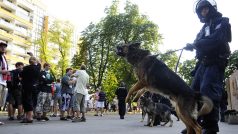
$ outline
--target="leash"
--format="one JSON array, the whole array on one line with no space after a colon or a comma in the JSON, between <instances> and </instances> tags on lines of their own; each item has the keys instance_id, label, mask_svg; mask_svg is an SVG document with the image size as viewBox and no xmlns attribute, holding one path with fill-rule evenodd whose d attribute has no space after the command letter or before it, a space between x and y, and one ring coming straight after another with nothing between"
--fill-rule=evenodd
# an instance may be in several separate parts
<instances>
[{"instance_id":1,"label":"leash","mask_svg":"<svg viewBox=\"0 0 238 134\"><path fill-rule=\"evenodd\" d=\"M180 48L182 49L178 49L166 52L166 53L163 54L166 55L182 50L182 52L184 48Z\"/></svg>"},{"instance_id":2,"label":"leash","mask_svg":"<svg viewBox=\"0 0 238 134\"><path fill-rule=\"evenodd\" d=\"M175 73L177 73L177 69L178 69L179 62L181 58L184 48L180 48L182 49L178 49L170 51L169 51L163 54L164 55L168 55L178 51L181 51L177 62L175 68ZM157 55L153 55L157 57L158 56L162 54L155 54Z\"/></svg>"},{"instance_id":3,"label":"leash","mask_svg":"<svg viewBox=\"0 0 238 134\"><path fill-rule=\"evenodd\" d=\"M177 62L176 65L175 69L175 73L177 73L177 69L179 64L179 62L181 58L184 48L182 48Z\"/></svg>"}]
</instances>

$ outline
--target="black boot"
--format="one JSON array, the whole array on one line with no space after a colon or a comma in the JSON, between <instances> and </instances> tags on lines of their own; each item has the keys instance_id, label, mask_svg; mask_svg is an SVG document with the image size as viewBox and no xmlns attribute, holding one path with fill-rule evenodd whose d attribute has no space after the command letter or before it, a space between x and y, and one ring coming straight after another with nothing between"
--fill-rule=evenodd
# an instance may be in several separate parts
<instances>
[{"instance_id":1,"label":"black boot","mask_svg":"<svg viewBox=\"0 0 238 134\"><path fill-rule=\"evenodd\" d=\"M120 119L124 119L124 116L120 116Z\"/></svg>"},{"instance_id":2,"label":"black boot","mask_svg":"<svg viewBox=\"0 0 238 134\"><path fill-rule=\"evenodd\" d=\"M202 132L202 134L217 134L217 132L212 130L207 129L203 129Z\"/></svg>"},{"instance_id":3,"label":"black boot","mask_svg":"<svg viewBox=\"0 0 238 134\"><path fill-rule=\"evenodd\" d=\"M182 130L181 133L182 134L187 134L187 129L186 128ZM192 133L195 134L195 132Z\"/></svg>"},{"instance_id":4,"label":"black boot","mask_svg":"<svg viewBox=\"0 0 238 134\"><path fill-rule=\"evenodd\" d=\"M186 128L182 130L181 133L182 134L187 134L187 129Z\"/></svg>"}]
</instances>

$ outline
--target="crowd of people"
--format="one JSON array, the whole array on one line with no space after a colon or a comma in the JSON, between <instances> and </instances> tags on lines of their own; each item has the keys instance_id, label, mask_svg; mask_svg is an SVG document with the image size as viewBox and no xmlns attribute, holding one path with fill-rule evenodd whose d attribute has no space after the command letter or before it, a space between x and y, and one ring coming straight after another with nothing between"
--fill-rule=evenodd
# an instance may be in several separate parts
<instances>
[{"instance_id":1,"label":"crowd of people","mask_svg":"<svg viewBox=\"0 0 238 134\"><path fill-rule=\"evenodd\" d=\"M1 62L0 79L0 91L1 95L0 100L1 100L0 107L2 108L7 105L9 120L14 120L16 119L21 121L21 123L32 123L34 118L39 121L48 121L49 119L50 112L53 112L52 117L56 117L59 110L60 112L60 120L66 120L70 117L74 116L73 122L82 122L86 121L85 114L86 110L85 105L85 98L88 94L89 82L89 76L86 71L86 66L81 64L80 70L75 70L75 71L71 68L66 68L66 74L60 79L55 80L50 70L50 63L43 63L43 70L39 61L34 57L32 53L29 53L30 56L29 61L29 65L24 66L23 62L17 62L15 65L16 69L12 70L8 69L7 61L5 57L6 48L8 47L7 43L1 42L0 45L0 58ZM15 111L19 112L15 118ZM7 94L3 94L4 91L7 91ZM66 117L65 112L68 112ZM5 123L0 122L1 125ZM7 96L5 101L5 96Z\"/></svg>"},{"instance_id":2,"label":"crowd of people","mask_svg":"<svg viewBox=\"0 0 238 134\"><path fill-rule=\"evenodd\" d=\"M1 109L7 109L8 115L8 120L18 120L22 123L33 123L34 118L38 121L48 121L49 117L58 117L62 121L66 121L70 119L74 122L85 122L86 120L85 113L88 111L95 111L95 116L103 116L104 112L111 111L115 112L119 109L120 118L124 120L125 110L126 112L125 98L127 94L127 91L125 87L125 83L122 82L120 86L115 93L117 95L110 104L106 98L107 98L106 94L101 88L97 88L95 93L88 95L89 83L89 76L86 71L86 66L82 64L79 70L74 70L71 68L67 68L64 76L60 79L55 79L50 70L50 64L45 62L42 66L35 56L34 58L33 53L29 53L30 56L29 61L29 65L25 65L21 62L17 62L15 65L16 69L12 70L8 69L7 61L4 54L7 47L6 43L1 42L0 45L1 62L0 81L0 94L1 92L0 105ZM3 91L7 91L6 102L3 102L4 98L2 97ZM1 125L5 123L0 122Z\"/></svg>"}]
</instances>

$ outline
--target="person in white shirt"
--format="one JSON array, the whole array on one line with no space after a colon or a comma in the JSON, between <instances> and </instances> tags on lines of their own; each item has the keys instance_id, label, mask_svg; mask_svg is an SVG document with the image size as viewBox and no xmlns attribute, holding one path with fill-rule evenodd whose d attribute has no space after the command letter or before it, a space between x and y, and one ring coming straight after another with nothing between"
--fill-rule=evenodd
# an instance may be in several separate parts
<instances>
[{"instance_id":1,"label":"person in white shirt","mask_svg":"<svg viewBox=\"0 0 238 134\"><path fill-rule=\"evenodd\" d=\"M85 65L81 65L80 70L77 70L75 74L78 77L76 82L75 91L75 97L73 110L77 113L76 118L73 119L72 122L85 122L86 120L85 115L86 111L85 104L85 98L88 93L89 81L89 76L86 71L86 67ZM82 117L80 119L80 113L82 113Z\"/></svg>"},{"instance_id":2,"label":"person in white shirt","mask_svg":"<svg viewBox=\"0 0 238 134\"><path fill-rule=\"evenodd\" d=\"M7 61L5 57L6 47L7 49L7 44L3 42L0 42L0 107L4 106L6 98L5 95L6 97L5 93L6 95L6 87L7 83L6 82L8 79L10 75L10 71L8 69ZM2 125L5 123L1 122L0 121L0 125Z\"/></svg>"}]
</instances>

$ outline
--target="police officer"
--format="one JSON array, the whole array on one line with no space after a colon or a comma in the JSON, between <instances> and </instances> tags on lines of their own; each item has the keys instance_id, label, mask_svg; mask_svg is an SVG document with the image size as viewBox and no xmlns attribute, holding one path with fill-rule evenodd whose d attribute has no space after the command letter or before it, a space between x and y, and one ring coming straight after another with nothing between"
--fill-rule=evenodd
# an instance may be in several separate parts
<instances>
[{"instance_id":1,"label":"police officer","mask_svg":"<svg viewBox=\"0 0 238 134\"><path fill-rule=\"evenodd\" d=\"M195 49L196 53L197 63L194 71L193 72L194 79L192 85L192 89L199 91L202 95L207 96L213 101L214 105L213 110L208 114L202 117L201 125L203 129L203 134L216 134L219 130L218 122L219 120L219 108L222 96L223 88L224 71L227 64L228 58L230 54L230 50L228 42L231 42L231 27L229 23L229 18L223 17L221 13L217 11L217 7L215 1L199 0L196 5L196 12L200 21L204 24L202 28L195 39L194 43L186 45L185 50L191 50Z\"/></svg>"},{"instance_id":2,"label":"police officer","mask_svg":"<svg viewBox=\"0 0 238 134\"><path fill-rule=\"evenodd\" d=\"M126 104L125 100L127 95L127 90L125 86L125 83L123 82L121 82L119 87L117 89L115 93L117 95L118 103L118 107L120 118L120 119L124 119L125 114L126 110Z\"/></svg>"}]
</instances>

